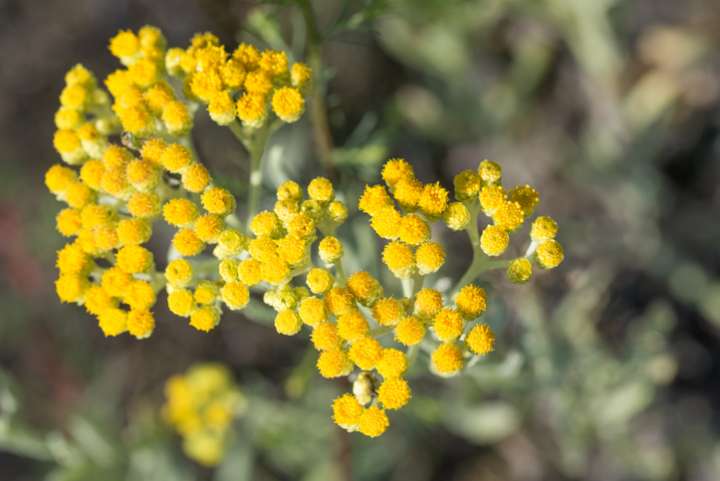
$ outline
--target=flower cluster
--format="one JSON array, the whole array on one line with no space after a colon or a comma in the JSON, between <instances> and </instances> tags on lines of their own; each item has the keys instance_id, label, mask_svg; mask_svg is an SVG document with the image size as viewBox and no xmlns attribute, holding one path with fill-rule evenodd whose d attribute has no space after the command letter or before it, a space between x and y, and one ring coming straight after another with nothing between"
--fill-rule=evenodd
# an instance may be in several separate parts
<instances>
[{"instance_id":1,"label":"flower cluster","mask_svg":"<svg viewBox=\"0 0 720 481\"><path fill-rule=\"evenodd\" d=\"M163 407L164 418L183 438L183 449L188 456L200 463L209 466L216 465L222 458L230 425L236 417L242 414L246 407L246 401L227 370L220 365L208 363L193 365L184 375L175 375L168 379L165 386L166 403Z\"/></svg>"},{"instance_id":2,"label":"flower cluster","mask_svg":"<svg viewBox=\"0 0 720 481\"><path fill-rule=\"evenodd\" d=\"M124 30L111 39L109 49L125 66L108 75L105 84L113 99L101 88L93 74L79 64L67 73L56 117L55 147L66 165L54 164L44 176L48 189L67 206L56 216L57 231L72 239L57 254L58 279L55 286L60 300L80 304L98 318L99 326L107 337L127 332L140 339L151 335L156 322L151 310L159 290L167 286L170 311L187 318L196 329L208 331L219 322L221 301L234 310L246 305L249 295L246 284L228 282L221 285L215 277L217 261L205 270L200 256L210 244L216 257L223 259L238 255L247 242L234 215L236 200L229 191L218 186L194 153L188 135L198 102L207 102L210 115L217 120L213 99L221 94L241 103L252 92L264 113L269 102L280 119L291 123L301 114L304 102L301 90L309 82L310 70L299 62L289 68L284 52L260 51L244 43L230 57L212 34L195 35L188 50L166 48L165 38L156 27L143 27L136 33ZM155 259L147 244L153 233L153 224L161 218L177 228L164 277L156 268ZM252 87L262 81L267 83L263 98ZM242 121L250 130L261 124ZM177 90L173 85L183 83L184 89ZM232 261L222 264L226 270Z\"/></svg>"}]
</instances>

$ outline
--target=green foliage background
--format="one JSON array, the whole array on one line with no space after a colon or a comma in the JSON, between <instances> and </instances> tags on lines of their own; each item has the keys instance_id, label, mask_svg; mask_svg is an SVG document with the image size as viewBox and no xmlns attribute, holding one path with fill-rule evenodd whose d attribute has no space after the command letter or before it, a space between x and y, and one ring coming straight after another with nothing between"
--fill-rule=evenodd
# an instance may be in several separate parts
<instances>
[{"instance_id":1,"label":"green foliage background","mask_svg":"<svg viewBox=\"0 0 720 481\"><path fill-rule=\"evenodd\" d=\"M74 306L60 305L52 290L54 251L63 242L52 229L57 205L42 185L42 173L57 158L52 149L52 120L65 69L81 61L103 78L114 66L105 41L119 29L151 23L163 29L171 44L184 45L195 31L212 30L228 44L244 39L304 56L306 34L297 2L98 0L62 1L0 1L0 233L0 479L70 481L160 480L559 480L717 480L720 476L720 189L720 7L715 0L424 0L316 1L327 106L337 189L352 206L365 182L377 180L379 164L391 155L409 158L424 181L439 179L448 187L455 173L487 157L502 163L507 180L537 186L543 211L559 220L566 257L564 265L524 286L512 286L499 275L486 283L491 293L488 321L500 333L496 352L461 378L442 381L417 371L412 404L394 417L392 429L377 441L343 434L329 421L329 402L341 387L318 378L304 340L276 336L262 307L224 318L218 329L203 336L166 312L161 300L158 326L151 340L104 339L93 321ZM236 423L226 460L216 471L202 469L182 456L178 439L159 419L163 381L193 363L207 359L227 363L250 401L247 415ZM275 135L266 157L266 192L289 177L303 182L327 170L313 144L313 127L307 117ZM243 195L248 161L229 134L200 115L194 139L203 158L222 183ZM350 244L350 270L362 267L377 274L377 244L363 216L353 215L342 232ZM443 275L458 276L471 254L464 235L445 235L450 257ZM161 249L171 235L165 231L154 247Z\"/></svg>"}]
</instances>

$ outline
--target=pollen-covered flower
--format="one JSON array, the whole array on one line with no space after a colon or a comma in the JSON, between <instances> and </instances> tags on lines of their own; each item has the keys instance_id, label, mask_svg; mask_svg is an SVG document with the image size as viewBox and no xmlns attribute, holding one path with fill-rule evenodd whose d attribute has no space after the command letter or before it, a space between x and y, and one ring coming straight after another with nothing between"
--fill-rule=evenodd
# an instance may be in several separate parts
<instances>
[{"instance_id":1,"label":"pollen-covered flower","mask_svg":"<svg viewBox=\"0 0 720 481\"><path fill-rule=\"evenodd\" d=\"M455 303L460 313L467 319L472 319L478 317L486 310L487 302L487 297L484 289L473 284L467 284L460 289L455 297Z\"/></svg>"},{"instance_id":2,"label":"pollen-covered flower","mask_svg":"<svg viewBox=\"0 0 720 481\"><path fill-rule=\"evenodd\" d=\"M532 277L532 263L525 257L512 260L509 264L506 273L507 277L511 282L518 283L525 283Z\"/></svg>"},{"instance_id":3,"label":"pollen-covered flower","mask_svg":"<svg viewBox=\"0 0 720 481\"><path fill-rule=\"evenodd\" d=\"M461 349L455 343L446 343L440 345L431 355L431 367L435 373L443 377L450 377L456 375L464 366L463 354Z\"/></svg>"},{"instance_id":4,"label":"pollen-covered flower","mask_svg":"<svg viewBox=\"0 0 720 481\"><path fill-rule=\"evenodd\" d=\"M385 380L378 389L378 401L382 404L385 409L394 410L400 409L406 405L410 399L411 395L411 390L407 382L403 379L398 377L394 377Z\"/></svg>"},{"instance_id":5,"label":"pollen-covered flower","mask_svg":"<svg viewBox=\"0 0 720 481\"><path fill-rule=\"evenodd\" d=\"M489 327L485 324L478 324L469 332L465 342L473 353L480 355L486 355L494 350L495 336Z\"/></svg>"},{"instance_id":6,"label":"pollen-covered flower","mask_svg":"<svg viewBox=\"0 0 720 481\"><path fill-rule=\"evenodd\" d=\"M507 248L509 243L509 236L506 230L500 226L490 225L483 230L480 240L480 246L482 250L486 255L494 257L503 254Z\"/></svg>"},{"instance_id":7,"label":"pollen-covered flower","mask_svg":"<svg viewBox=\"0 0 720 481\"><path fill-rule=\"evenodd\" d=\"M560 243L553 239L547 240L540 243L535 253L538 262L543 268L550 269L557 267L564 260L564 252Z\"/></svg>"}]
</instances>

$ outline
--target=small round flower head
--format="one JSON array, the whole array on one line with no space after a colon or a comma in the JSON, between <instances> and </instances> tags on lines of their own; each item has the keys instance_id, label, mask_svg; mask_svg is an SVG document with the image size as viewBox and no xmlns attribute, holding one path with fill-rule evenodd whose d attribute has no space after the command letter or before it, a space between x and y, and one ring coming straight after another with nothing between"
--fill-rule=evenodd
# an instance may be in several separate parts
<instances>
[{"instance_id":1,"label":"small round flower head","mask_svg":"<svg viewBox=\"0 0 720 481\"><path fill-rule=\"evenodd\" d=\"M564 260L564 252L560 243L553 239L547 240L540 243L535 252L535 256L538 262L543 268L550 269L557 267Z\"/></svg>"},{"instance_id":2,"label":"small round flower head","mask_svg":"<svg viewBox=\"0 0 720 481\"><path fill-rule=\"evenodd\" d=\"M347 280L347 286L350 291L360 303L367 305L372 304L382 293L382 287L378 281L371 275L368 272L363 271L352 274Z\"/></svg>"},{"instance_id":3,"label":"small round flower head","mask_svg":"<svg viewBox=\"0 0 720 481\"><path fill-rule=\"evenodd\" d=\"M218 264L218 273L222 279L225 283L236 282L238 281L238 262L233 259L222 259Z\"/></svg>"},{"instance_id":4,"label":"small round flower head","mask_svg":"<svg viewBox=\"0 0 720 481\"><path fill-rule=\"evenodd\" d=\"M462 201L471 199L477 196L480 190L482 183L480 176L477 172L470 170L463 170L456 175L453 180L456 200Z\"/></svg>"},{"instance_id":5,"label":"small round flower head","mask_svg":"<svg viewBox=\"0 0 720 481\"><path fill-rule=\"evenodd\" d=\"M83 182L94 190L100 190L103 175L105 169L101 161L94 159L90 159L83 164L80 171L80 177Z\"/></svg>"},{"instance_id":6,"label":"small round flower head","mask_svg":"<svg viewBox=\"0 0 720 481\"><path fill-rule=\"evenodd\" d=\"M274 91L271 102L273 111L278 117L285 122L290 123L297 121L302 114L304 109L304 100L298 89L291 87L282 87Z\"/></svg>"},{"instance_id":7,"label":"small round flower head","mask_svg":"<svg viewBox=\"0 0 720 481\"><path fill-rule=\"evenodd\" d=\"M230 59L221 67L220 72L223 82L229 89L236 89L242 86L244 82L246 74L246 71L242 63L235 59Z\"/></svg>"},{"instance_id":8,"label":"small round flower head","mask_svg":"<svg viewBox=\"0 0 720 481\"><path fill-rule=\"evenodd\" d=\"M401 218L400 225L396 227L399 228L399 236L402 241L412 245L418 245L429 239L430 235L430 230L428 225L420 216L413 214L409 214Z\"/></svg>"},{"instance_id":9,"label":"small round flower head","mask_svg":"<svg viewBox=\"0 0 720 481\"><path fill-rule=\"evenodd\" d=\"M385 411L375 406L370 407L365 409L361 415L358 422L358 430L363 434L369 437L377 437L384 433L389 426L389 421L385 412Z\"/></svg>"},{"instance_id":10,"label":"small round flower head","mask_svg":"<svg viewBox=\"0 0 720 481\"><path fill-rule=\"evenodd\" d=\"M128 201L127 206L129 212L133 217L145 219L154 217L160 213L160 200L156 193L147 192L134 192Z\"/></svg>"},{"instance_id":11,"label":"small round flower head","mask_svg":"<svg viewBox=\"0 0 720 481\"><path fill-rule=\"evenodd\" d=\"M220 125L227 125L233 122L236 117L235 102L228 91L221 91L212 95L208 104L208 112L211 119Z\"/></svg>"},{"instance_id":12,"label":"small round flower head","mask_svg":"<svg viewBox=\"0 0 720 481\"><path fill-rule=\"evenodd\" d=\"M202 195L201 199L203 207L210 213L221 215L227 215L231 213L235 210L235 199L231 193L225 189L217 187L213 187L206 190Z\"/></svg>"},{"instance_id":13,"label":"small round flower head","mask_svg":"<svg viewBox=\"0 0 720 481\"><path fill-rule=\"evenodd\" d=\"M517 202L507 201L497 208L492 215L495 224L509 231L513 231L520 227L524 221L524 216L522 208Z\"/></svg>"},{"instance_id":14,"label":"small round flower head","mask_svg":"<svg viewBox=\"0 0 720 481\"><path fill-rule=\"evenodd\" d=\"M460 202L451 202L448 206L443 216L445 222L451 230L459 231L465 228L470 223L470 213L466 206Z\"/></svg>"},{"instance_id":15,"label":"small round flower head","mask_svg":"<svg viewBox=\"0 0 720 481\"><path fill-rule=\"evenodd\" d=\"M548 216L539 216L533 222L530 235L531 239L538 242L553 239L557 236L558 226L555 220Z\"/></svg>"},{"instance_id":16,"label":"small round flower head","mask_svg":"<svg viewBox=\"0 0 720 481\"><path fill-rule=\"evenodd\" d=\"M210 281L201 281L196 287L194 293L194 298L197 303L203 305L209 305L214 304L217 298L219 293L218 288L216 284Z\"/></svg>"},{"instance_id":17,"label":"small round flower head","mask_svg":"<svg viewBox=\"0 0 720 481\"><path fill-rule=\"evenodd\" d=\"M77 178L76 173L71 169L57 164L49 168L45 175L45 183L48 188L48 190L54 194L59 194L65 192L69 186L75 182Z\"/></svg>"},{"instance_id":18,"label":"small round flower head","mask_svg":"<svg viewBox=\"0 0 720 481\"><path fill-rule=\"evenodd\" d=\"M301 264L306 258L306 242L304 238L300 238L292 235L289 235L277 240L277 250L282 259L290 265L295 266Z\"/></svg>"},{"instance_id":19,"label":"small round flower head","mask_svg":"<svg viewBox=\"0 0 720 481\"><path fill-rule=\"evenodd\" d=\"M111 267L104 272L101 279L101 286L110 296L121 298L127 290L132 280L132 276L118 267Z\"/></svg>"},{"instance_id":20,"label":"small round flower head","mask_svg":"<svg viewBox=\"0 0 720 481\"><path fill-rule=\"evenodd\" d=\"M438 346L431 356L431 368L434 373L442 377L450 377L458 373L464 366L463 354L461 349L453 343L446 343Z\"/></svg>"},{"instance_id":21,"label":"small round flower head","mask_svg":"<svg viewBox=\"0 0 720 481\"><path fill-rule=\"evenodd\" d=\"M327 214L329 218L333 223L338 225L344 223L348 216L348 212L347 207L342 201L334 200L329 203L327 207Z\"/></svg>"},{"instance_id":22,"label":"small round flower head","mask_svg":"<svg viewBox=\"0 0 720 481\"><path fill-rule=\"evenodd\" d=\"M385 246L382 255L383 261L395 276L399 278L406 278L411 277L415 264L414 254L408 245L399 241L392 241Z\"/></svg>"},{"instance_id":23,"label":"small round flower head","mask_svg":"<svg viewBox=\"0 0 720 481\"><path fill-rule=\"evenodd\" d=\"M238 118L242 121L243 125L256 128L262 125L267 115L266 102L264 94L246 92L236 102L236 106Z\"/></svg>"},{"instance_id":24,"label":"small round flower head","mask_svg":"<svg viewBox=\"0 0 720 481\"><path fill-rule=\"evenodd\" d=\"M183 170L181 180L183 188L192 193L200 193L207 187L210 182L210 176L206 168L201 164L197 162L193 162Z\"/></svg>"},{"instance_id":25,"label":"small round flower head","mask_svg":"<svg viewBox=\"0 0 720 481\"><path fill-rule=\"evenodd\" d=\"M307 188L308 195L311 199L323 202L328 202L333 199L334 193L332 182L324 177L315 177L309 184Z\"/></svg>"},{"instance_id":26,"label":"small round flower head","mask_svg":"<svg viewBox=\"0 0 720 481\"><path fill-rule=\"evenodd\" d=\"M147 242L150 238L152 233L152 229L149 222L143 219L136 219L123 219L118 222L117 227L117 234L120 245L137 245Z\"/></svg>"},{"instance_id":27,"label":"small round flower head","mask_svg":"<svg viewBox=\"0 0 720 481\"><path fill-rule=\"evenodd\" d=\"M149 282L140 280L132 281L128 289L123 297L124 302L134 309L148 309L154 305L156 298L155 292Z\"/></svg>"},{"instance_id":28,"label":"small round flower head","mask_svg":"<svg viewBox=\"0 0 720 481\"><path fill-rule=\"evenodd\" d=\"M340 349L333 349L320 352L316 365L321 375L325 378L335 378L348 375L352 370L353 366L345 352Z\"/></svg>"},{"instance_id":29,"label":"small round flower head","mask_svg":"<svg viewBox=\"0 0 720 481\"><path fill-rule=\"evenodd\" d=\"M290 272L290 266L278 255L261 264L262 277L264 281L272 285L280 285L287 282Z\"/></svg>"},{"instance_id":30,"label":"small round flower head","mask_svg":"<svg viewBox=\"0 0 720 481\"><path fill-rule=\"evenodd\" d=\"M308 66L303 63L297 62L292 65L290 72L291 84L295 87L299 88L303 88L307 83L310 79L312 74L311 70Z\"/></svg>"},{"instance_id":31,"label":"small round flower head","mask_svg":"<svg viewBox=\"0 0 720 481\"><path fill-rule=\"evenodd\" d=\"M176 289L169 293L167 299L168 308L173 313L181 317L189 317L193 311L195 305L193 295L189 290L183 289Z\"/></svg>"},{"instance_id":32,"label":"small round flower head","mask_svg":"<svg viewBox=\"0 0 720 481\"><path fill-rule=\"evenodd\" d=\"M164 168L173 173L179 173L193 161L191 152L185 147L179 144L169 144L162 152L159 159Z\"/></svg>"},{"instance_id":33,"label":"small round flower head","mask_svg":"<svg viewBox=\"0 0 720 481\"><path fill-rule=\"evenodd\" d=\"M410 210L414 209L417 207L423 192L423 184L414 177L406 177L400 179L395 185L392 194L396 201L404 208Z\"/></svg>"},{"instance_id":34,"label":"small round flower head","mask_svg":"<svg viewBox=\"0 0 720 481\"><path fill-rule=\"evenodd\" d=\"M336 325L330 322L322 321L315 325L311 337L315 349L320 350L330 350L337 349L341 346L342 341L337 332Z\"/></svg>"},{"instance_id":35,"label":"small round flower head","mask_svg":"<svg viewBox=\"0 0 720 481\"><path fill-rule=\"evenodd\" d=\"M425 319L432 318L439 312L443 305L442 296L437 290L429 288L423 288L415 295L414 309L414 313L418 316Z\"/></svg>"},{"instance_id":36,"label":"small round flower head","mask_svg":"<svg viewBox=\"0 0 720 481\"><path fill-rule=\"evenodd\" d=\"M276 192L276 196L278 200L300 200L302 196L302 190L300 186L296 181L288 180L279 185Z\"/></svg>"},{"instance_id":37,"label":"small round flower head","mask_svg":"<svg viewBox=\"0 0 720 481\"><path fill-rule=\"evenodd\" d=\"M284 309L276 315L274 323L276 331L280 334L291 336L297 334L300 330L302 326L302 321L299 316L294 310L288 309Z\"/></svg>"},{"instance_id":38,"label":"small round flower head","mask_svg":"<svg viewBox=\"0 0 720 481\"><path fill-rule=\"evenodd\" d=\"M169 262L165 270L165 277L169 285L176 287L183 287L190 283L194 274L190 263L184 259L176 259Z\"/></svg>"},{"instance_id":39,"label":"small round flower head","mask_svg":"<svg viewBox=\"0 0 720 481\"><path fill-rule=\"evenodd\" d=\"M240 281L249 286L256 285L262 281L262 266L260 261L251 258L249 259L245 259L238 264L238 269L237 271Z\"/></svg>"},{"instance_id":40,"label":"small round flower head","mask_svg":"<svg viewBox=\"0 0 720 481\"><path fill-rule=\"evenodd\" d=\"M271 239L266 237L260 237L249 241L248 246L248 250L252 258L262 262L269 262L278 256L275 242Z\"/></svg>"},{"instance_id":41,"label":"small round flower head","mask_svg":"<svg viewBox=\"0 0 720 481\"><path fill-rule=\"evenodd\" d=\"M390 348L385 348L380 359L376 365L376 370L386 379L396 378L404 374L407 369L407 359L404 353L398 349Z\"/></svg>"},{"instance_id":42,"label":"small round flower head","mask_svg":"<svg viewBox=\"0 0 720 481\"><path fill-rule=\"evenodd\" d=\"M62 274L56 281L55 285L58 298L63 302L79 302L88 286L88 282L84 277L74 274Z\"/></svg>"},{"instance_id":43,"label":"small round flower head","mask_svg":"<svg viewBox=\"0 0 720 481\"><path fill-rule=\"evenodd\" d=\"M522 257L512 260L509 264L506 273L508 279L514 283L525 283L532 277L532 263L526 258Z\"/></svg>"},{"instance_id":44,"label":"small round flower head","mask_svg":"<svg viewBox=\"0 0 720 481\"><path fill-rule=\"evenodd\" d=\"M367 321L360 311L356 309L353 309L338 316L337 321L337 328L339 336L343 339L350 342L354 342L364 337L369 332L369 326Z\"/></svg>"},{"instance_id":45,"label":"small round flower head","mask_svg":"<svg viewBox=\"0 0 720 481\"><path fill-rule=\"evenodd\" d=\"M157 165L162 165L161 159L164 151L167 145L161 138L155 137L144 142L141 149L141 154L142 158L151 162Z\"/></svg>"},{"instance_id":46,"label":"small round flower head","mask_svg":"<svg viewBox=\"0 0 720 481\"><path fill-rule=\"evenodd\" d=\"M137 339L144 339L150 337L155 327L155 320L151 312L145 309L132 309L127 316L127 331Z\"/></svg>"},{"instance_id":47,"label":"small round flower head","mask_svg":"<svg viewBox=\"0 0 720 481\"><path fill-rule=\"evenodd\" d=\"M288 233L298 237L305 238L312 236L315 232L315 222L311 217L304 213L299 213L292 216L287 224Z\"/></svg>"},{"instance_id":48,"label":"small round flower head","mask_svg":"<svg viewBox=\"0 0 720 481\"><path fill-rule=\"evenodd\" d=\"M480 177L483 182L490 184L496 183L500 181L502 175L502 171L501 167L496 163L488 160L484 160L480 162L477 170Z\"/></svg>"},{"instance_id":49,"label":"small round flower head","mask_svg":"<svg viewBox=\"0 0 720 481\"><path fill-rule=\"evenodd\" d=\"M322 261L328 264L333 264L341 258L343 254L343 246L340 240L333 236L326 236L318 243L318 253Z\"/></svg>"},{"instance_id":50,"label":"small round flower head","mask_svg":"<svg viewBox=\"0 0 720 481\"><path fill-rule=\"evenodd\" d=\"M84 292L84 306L88 312L97 316L108 308L117 307L117 303L100 285L92 285Z\"/></svg>"},{"instance_id":51,"label":"small round flower head","mask_svg":"<svg viewBox=\"0 0 720 481\"><path fill-rule=\"evenodd\" d=\"M327 269L319 268L313 268L308 273L306 277L306 282L312 293L323 293L329 290L333 286L334 280L333 276Z\"/></svg>"},{"instance_id":52,"label":"small round flower head","mask_svg":"<svg viewBox=\"0 0 720 481\"><path fill-rule=\"evenodd\" d=\"M482 209L487 215L491 215L505 203L505 193L501 185L485 185L480 191L478 196Z\"/></svg>"},{"instance_id":53,"label":"small round flower head","mask_svg":"<svg viewBox=\"0 0 720 481\"><path fill-rule=\"evenodd\" d=\"M220 294L223 301L230 309L235 310L243 309L247 304L249 300L249 291L246 285L239 282L229 282L224 284L220 291Z\"/></svg>"},{"instance_id":54,"label":"small round flower head","mask_svg":"<svg viewBox=\"0 0 720 481\"><path fill-rule=\"evenodd\" d=\"M519 204L524 216L527 217L532 214L532 213L539 202L539 194L534 188L526 184L527 185L517 186L511 189L508 193L508 200Z\"/></svg>"},{"instance_id":55,"label":"small round flower head","mask_svg":"<svg viewBox=\"0 0 720 481\"><path fill-rule=\"evenodd\" d=\"M235 256L239 254L247 244L247 239L243 234L232 228L227 228L222 230L217 237L217 246L213 252L214 255L219 258L225 258ZM197 222L195 228L199 237L200 235L197 231L198 227ZM221 219L219 223L224 224Z\"/></svg>"},{"instance_id":56,"label":"small round flower head","mask_svg":"<svg viewBox=\"0 0 720 481\"><path fill-rule=\"evenodd\" d=\"M455 297L455 303L460 313L467 319L472 319L478 317L485 311L487 306L486 293L484 289L473 284L467 284L459 290Z\"/></svg>"},{"instance_id":57,"label":"small round flower head","mask_svg":"<svg viewBox=\"0 0 720 481\"><path fill-rule=\"evenodd\" d=\"M170 200L164 204L162 211L164 218L169 224L180 227L189 225L193 223L197 217L198 213L197 205L189 199L180 198L170 199Z\"/></svg>"},{"instance_id":58,"label":"small round flower head","mask_svg":"<svg viewBox=\"0 0 720 481\"><path fill-rule=\"evenodd\" d=\"M81 182L77 182L70 184L65 192L66 201L69 206L75 208L81 208L90 203L95 201L96 196L90 188Z\"/></svg>"},{"instance_id":59,"label":"small round flower head","mask_svg":"<svg viewBox=\"0 0 720 481\"><path fill-rule=\"evenodd\" d=\"M309 326L316 326L327 319L327 314L324 301L321 299L313 296L309 296L302 299L299 305L298 313L302 321Z\"/></svg>"},{"instance_id":60,"label":"small round flower head","mask_svg":"<svg viewBox=\"0 0 720 481\"><path fill-rule=\"evenodd\" d=\"M444 308L435 315L433 322L433 330L437 338L446 342L455 340L462 334L464 327L464 321L462 315L454 309Z\"/></svg>"},{"instance_id":61,"label":"small round flower head","mask_svg":"<svg viewBox=\"0 0 720 481\"><path fill-rule=\"evenodd\" d=\"M403 304L400 300L390 297L378 299L374 304L372 308L373 317L381 326L393 326L397 324L402 316L404 316L405 312Z\"/></svg>"},{"instance_id":62,"label":"small round flower head","mask_svg":"<svg viewBox=\"0 0 720 481\"><path fill-rule=\"evenodd\" d=\"M198 238L192 229L182 228L173 236L172 243L173 247L183 256L189 257L197 255L201 253L205 246L204 242Z\"/></svg>"},{"instance_id":63,"label":"small round flower head","mask_svg":"<svg viewBox=\"0 0 720 481\"><path fill-rule=\"evenodd\" d=\"M440 244L433 242L426 242L419 246L415 253L416 263L418 268L418 272L422 275L426 275L437 271L441 268L445 261L445 252L443 248Z\"/></svg>"},{"instance_id":64,"label":"small round flower head","mask_svg":"<svg viewBox=\"0 0 720 481\"><path fill-rule=\"evenodd\" d=\"M414 177L414 172L412 167L405 159L399 158L392 158L385 163L382 172L382 177L386 184L392 189L401 179Z\"/></svg>"},{"instance_id":65,"label":"small round flower head","mask_svg":"<svg viewBox=\"0 0 720 481\"><path fill-rule=\"evenodd\" d=\"M121 30L110 40L109 47L110 52L115 56L125 62L137 54L140 48L140 42L137 36L131 30Z\"/></svg>"},{"instance_id":66,"label":"small round flower head","mask_svg":"<svg viewBox=\"0 0 720 481\"><path fill-rule=\"evenodd\" d=\"M77 235L82 226L81 222L80 213L77 209L67 208L60 211L56 217L56 227L59 233L66 237Z\"/></svg>"},{"instance_id":67,"label":"small round flower head","mask_svg":"<svg viewBox=\"0 0 720 481\"><path fill-rule=\"evenodd\" d=\"M486 355L494 350L495 337L491 329L485 324L478 324L469 332L466 341L468 348L474 353L478 355Z\"/></svg>"},{"instance_id":68,"label":"small round flower head","mask_svg":"<svg viewBox=\"0 0 720 481\"><path fill-rule=\"evenodd\" d=\"M209 214L198 217L196 220L193 229L198 238L203 242L216 243L224 228L224 222L221 217L213 214Z\"/></svg>"},{"instance_id":69,"label":"small round flower head","mask_svg":"<svg viewBox=\"0 0 720 481\"><path fill-rule=\"evenodd\" d=\"M379 237L390 240L394 240L398 238L399 234L398 226L402 223L402 216L393 205L389 205L378 210L378 212L371 218L370 225ZM410 234L410 231L405 234Z\"/></svg>"},{"instance_id":70,"label":"small round flower head","mask_svg":"<svg viewBox=\"0 0 720 481\"><path fill-rule=\"evenodd\" d=\"M333 413L333 421L339 426L348 430L356 430L359 423L360 418L364 411L364 409L352 394L344 394L334 400L332 405Z\"/></svg>"},{"instance_id":71,"label":"small round flower head","mask_svg":"<svg viewBox=\"0 0 720 481\"><path fill-rule=\"evenodd\" d=\"M382 357L383 349L382 345L374 338L370 336L364 336L354 342L349 351L349 357L352 362L361 369L368 371L374 368L381 358Z\"/></svg>"},{"instance_id":72,"label":"small round flower head","mask_svg":"<svg viewBox=\"0 0 720 481\"><path fill-rule=\"evenodd\" d=\"M220 313L219 309L213 306L202 306L194 308L190 315L190 325L196 329L203 332L208 332L216 327L220 319Z\"/></svg>"},{"instance_id":73,"label":"small round flower head","mask_svg":"<svg viewBox=\"0 0 720 481\"><path fill-rule=\"evenodd\" d=\"M419 206L422 212L432 218L438 218L442 216L448 205L448 191L441 186L439 182L425 185L419 200Z\"/></svg>"},{"instance_id":74,"label":"small round flower head","mask_svg":"<svg viewBox=\"0 0 720 481\"><path fill-rule=\"evenodd\" d=\"M494 257L501 255L507 249L509 242L509 236L506 230L500 226L492 225L487 225L483 231L481 236L480 243L481 248L484 253L489 256Z\"/></svg>"},{"instance_id":75,"label":"small round flower head","mask_svg":"<svg viewBox=\"0 0 720 481\"><path fill-rule=\"evenodd\" d=\"M407 381L401 378L391 378L384 381L378 389L378 401L382 404L385 409L394 410L402 408L407 404L411 397L411 391Z\"/></svg>"},{"instance_id":76,"label":"small round flower head","mask_svg":"<svg viewBox=\"0 0 720 481\"><path fill-rule=\"evenodd\" d=\"M109 308L105 310L98 316L99 326L103 333L107 337L114 337L127 331L127 312L118 308Z\"/></svg>"},{"instance_id":77,"label":"small round flower head","mask_svg":"<svg viewBox=\"0 0 720 481\"><path fill-rule=\"evenodd\" d=\"M392 202L384 186L380 185L370 186L366 185L362 195L361 196L358 203L358 208L369 215L372 216L376 215L382 208L392 205Z\"/></svg>"},{"instance_id":78,"label":"small round flower head","mask_svg":"<svg viewBox=\"0 0 720 481\"><path fill-rule=\"evenodd\" d=\"M159 180L159 175L157 170L153 164L147 161L138 159L134 159L127 165L127 178L129 183L139 190L148 190L154 188L157 184Z\"/></svg>"},{"instance_id":79,"label":"small round flower head","mask_svg":"<svg viewBox=\"0 0 720 481\"><path fill-rule=\"evenodd\" d=\"M106 225L114 221L116 212L114 210L107 206L99 204L88 204L81 209L81 221L83 229L94 229L102 225Z\"/></svg>"},{"instance_id":80,"label":"small round flower head","mask_svg":"<svg viewBox=\"0 0 720 481\"><path fill-rule=\"evenodd\" d=\"M117 266L126 272L132 274L146 272L150 270L153 266L153 257L150 251L140 246L134 245L129 245L121 248L117 254Z\"/></svg>"},{"instance_id":81,"label":"small round flower head","mask_svg":"<svg viewBox=\"0 0 720 481\"><path fill-rule=\"evenodd\" d=\"M394 330L395 339L400 343L407 346L412 346L421 342L425 335L425 326L416 316L406 316L399 321Z\"/></svg>"}]
</instances>

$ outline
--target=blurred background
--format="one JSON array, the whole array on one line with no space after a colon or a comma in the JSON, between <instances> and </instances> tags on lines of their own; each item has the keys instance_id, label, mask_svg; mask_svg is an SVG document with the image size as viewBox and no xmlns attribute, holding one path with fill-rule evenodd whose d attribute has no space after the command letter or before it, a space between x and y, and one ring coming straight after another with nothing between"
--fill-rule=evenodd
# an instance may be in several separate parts
<instances>
[{"instance_id":1,"label":"blurred background","mask_svg":"<svg viewBox=\"0 0 720 481\"><path fill-rule=\"evenodd\" d=\"M486 158L502 163L508 183L532 183L541 194L540 212L557 218L567 259L559 269L536 276L527 286L510 285L500 274L487 280L490 297L489 321L500 331L496 351L464 376L445 381L418 370L411 405L392 416L392 428L378 440L343 434L330 420L330 402L342 388L317 376L304 339L281 337L262 323L265 313L227 314L211 334L199 334L158 302L158 325L151 339L139 342L127 336L105 340L95 321L75 305L61 305L54 294L54 252L64 242L54 230L54 217L60 206L43 186L43 172L59 158L52 148L53 119L66 70L80 61L102 79L117 66L107 50L107 40L120 29L152 24L162 28L171 46L185 46L194 32L212 30L230 47L240 40L289 51L298 59L304 58L306 34L300 9L292 1L0 0L0 415L0 480L324 480L466 481L471 480L665 480L718 481L720 471L720 4L715 0L416 0L316 1L333 167L331 173L352 207L364 183L376 181L380 163L394 155L409 159L424 182L436 179L451 187L453 174ZM199 361L218 361L227 365L248 400L247 413L235 424L224 464L212 471L183 457L178 437L159 418L165 379ZM305 181L325 170L309 116L277 133L267 158L267 192L287 177ZM246 156L230 134L199 113L193 135L204 162L241 196L247 176ZM352 216L343 233L351 244L351 266L377 270L375 240L362 216ZM465 235L439 232L452 254L443 274L457 279L471 255ZM160 233L156 248L167 244L170 232Z\"/></svg>"}]
</instances>

